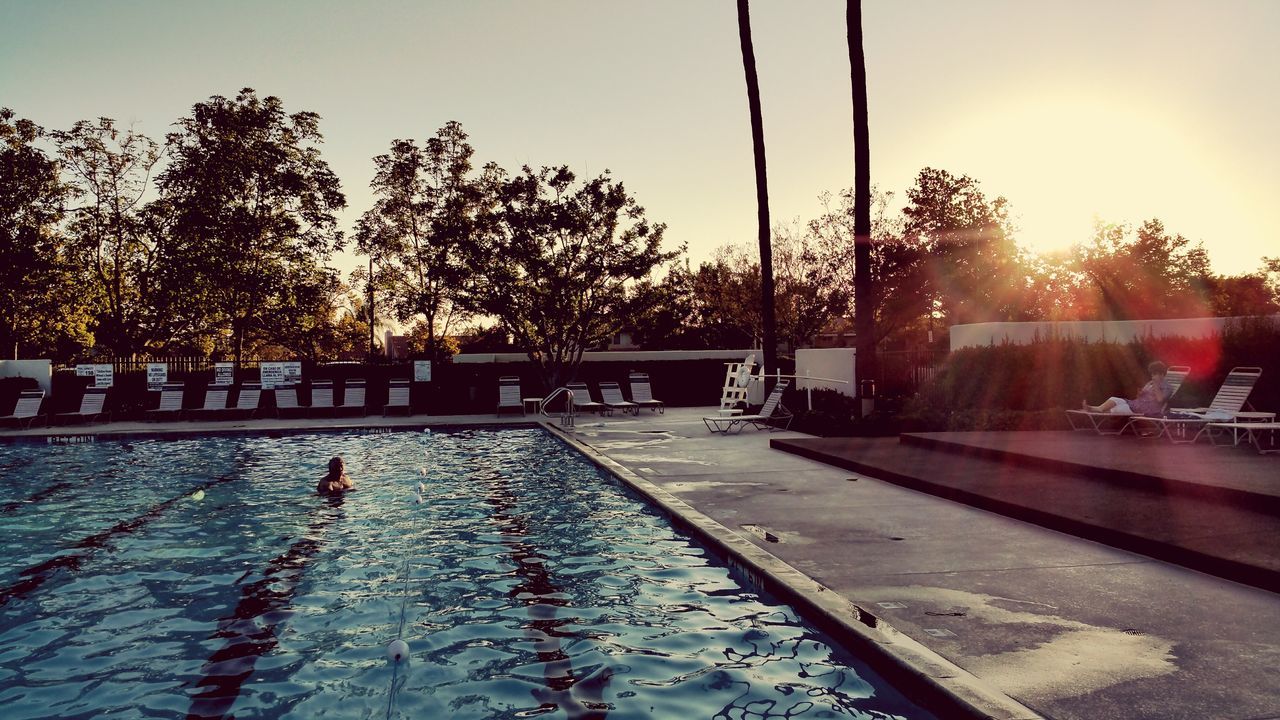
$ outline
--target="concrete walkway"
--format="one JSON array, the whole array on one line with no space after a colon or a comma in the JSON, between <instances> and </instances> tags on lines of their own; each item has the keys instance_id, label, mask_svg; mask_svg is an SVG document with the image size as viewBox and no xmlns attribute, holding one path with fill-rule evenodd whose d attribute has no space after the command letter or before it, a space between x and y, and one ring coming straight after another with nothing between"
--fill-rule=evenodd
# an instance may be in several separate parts
<instances>
[{"instance_id":1,"label":"concrete walkway","mask_svg":"<svg viewBox=\"0 0 1280 720\"><path fill-rule=\"evenodd\" d=\"M1046 717L1081 719L1280 719L1280 596L917 492L769 449L770 438L804 437L796 433L745 432L727 437L710 435L699 419L707 411L675 408L663 416L580 418L573 436L597 452L665 490L928 647L986 683Z\"/></svg>"},{"instance_id":2,"label":"concrete walkway","mask_svg":"<svg viewBox=\"0 0 1280 720\"><path fill-rule=\"evenodd\" d=\"M581 417L569 436L618 470L662 490L733 532L739 550L777 558L804 574L782 575L829 607L863 608L861 623L875 624L882 643L945 685L957 681L972 705L1001 718L1035 717L1000 699L1004 694L1047 718L1280 720L1280 596L910 490L769 448L770 439L806 437L799 434L746 431L736 436L711 436L699 419L707 409L671 409L664 415ZM468 416L147 424L121 423L0 433L0 442L20 438L44 443L51 435L61 441L152 434L168 437L196 434L530 423L535 417ZM955 673L929 660L935 653L966 672Z\"/></svg>"}]
</instances>

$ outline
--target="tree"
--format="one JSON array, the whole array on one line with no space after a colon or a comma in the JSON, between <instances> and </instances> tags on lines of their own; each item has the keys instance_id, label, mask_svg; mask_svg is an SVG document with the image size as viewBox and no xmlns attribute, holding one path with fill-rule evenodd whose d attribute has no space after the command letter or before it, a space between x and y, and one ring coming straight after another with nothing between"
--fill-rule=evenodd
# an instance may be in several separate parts
<instances>
[{"instance_id":1,"label":"tree","mask_svg":"<svg viewBox=\"0 0 1280 720\"><path fill-rule=\"evenodd\" d=\"M239 361L247 344L268 334L267 313L289 291L285 284L309 276L309 270L324 263L343 243L334 212L346 205L337 178L320 156L319 116L311 112L285 113L281 100L272 96L261 98L247 87L232 100L217 95L192 107L192 114L178 121L181 131L167 137L171 163L159 178L159 186L174 215L172 262L187 278L192 291L201 293L211 320L230 331L233 354Z\"/></svg>"},{"instance_id":2,"label":"tree","mask_svg":"<svg viewBox=\"0 0 1280 720\"><path fill-rule=\"evenodd\" d=\"M1209 314L1208 298L1211 275L1207 254L1200 242L1193 244L1185 237L1168 233L1158 218L1145 221L1135 232L1125 225L1097 223L1092 241L1076 248L1075 265L1079 274L1078 299L1082 319L1146 319L1203 316Z\"/></svg>"},{"instance_id":3,"label":"tree","mask_svg":"<svg viewBox=\"0 0 1280 720\"><path fill-rule=\"evenodd\" d=\"M646 277L639 280L630 289L624 311L627 327L632 331L634 342L643 350L703 349L701 339L697 334L694 319L693 273L688 266L686 258L683 264L676 259L661 278Z\"/></svg>"},{"instance_id":4,"label":"tree","mask_svg":"<svg viewBox=\"0 0 1280 720\"><path fill-rule=\"evenodd\" d=\"M674 258L676 253L659 250L665 225L648 223L643 210L619 182L612 181L608 172L575 186L576 177L567 167L532 169L526 166L519 175L510 178L492 177L496 208L485 224L489 240L468 258L472 276L466 295L469 309L498 319L538 367L548 391L574 378L585 350L603 343L620 328L628 285L647 276L655 267Z\"/></svg>"},{"instance_id":5,"label":"tree","mask_svg":"<svg viewBox=\"0 0 1280 720\"><path fill-rule=\"evenodd\" d=\"M462 246L477 240L476 219L483 199L482 180L470 178L473 151L459 122L449 122L420 147L412 140L394 140L389 153L375 157L376 175L371 184L377 197L374 207L362 215L356 231L357 249L374 259L375 289L389 302L399 322L409 323L419 317L427 353L433 356L448 354L438 338L449 333L451 321L457 319L458 294L464 283L466 271L465 257L474 252Z\"/></svg>"},{"instance_id":6,"label":"tree","mask_svg":"<svg viewBox=\"0 0 1280 720\"><path fill-rule=\"evenodd\" d=\"M853 111L855 174L854 196L855 306L855 326L858 375L865 379L875 379L879 376L875 330L876 290L871 268L872 232L870 211L871 193L869 162L869 137L865 56L863 48L861 21L861 0L846 0L847 42L850 60Z\"/></svg>"},{"instance_id":7,"label":"tree","mask_svg":"<svg viewBox=\"0 0 1280 720\"><path fill-rule=\"evenodd\" d=\"M989 202L975 180L968 176L957 176L943 170L925 168L918 174L915 184L907 193L909 204L903 211L905 218L904 232L909 243L917 244L927 252L930 278L941 310L952 324L997 320L1020 320L1024 307L1025 275L1019 266L1019 252L1013 241L1006 200L1001 196Z\"/></svg>"},{"instance_id":8,"label":"tree","mask_svg":"<svg viewBox=\"0 0 1280 720\"><path fill-rule=\"evenodd\" d=\"M0 108L0 259L0 345L16 359L23 355L50 354L63 358L72 353L74 344L89 342L81 296L77 291L80 279L70 259L58 226L63 217L67 188L60 180L57 165L33 144L44 134L39 126L27 119L15 119L15 113L7 108Z\"/></svg>"},{"instance_id":9,"label":"tree","mask_svg":"<svg viewBox=\"0 0 1280 720\"><path fill-rule=\"evenodd\" d=\"M888 208L894 197L893 193L882 193L873 187L869 205L874 208L868 266L870 281L877 290L872 296L873 328L876 345L927 324L935 307L935 294L927 266L927 250L919 236L904 234L902 218L890 217ZM819 196L824 211L807 224L807 236L843 280L842 289L849 296L856 296L854 285L850 281L856 270L850 262L854 256L856 237L854 226L855 190L847 187L834 197L829 192Z\"/></svg>"},{"instance_id":10,"label":"tree","mask_svg":"<svg viewBox=\"0 0 1280 720\"><path fill-rule=\"evenodd\" d=\"M81 201L72 209L70 227L72 247L77 263L87 271L93 293L95 345L107 347L117 357L128 357L144 349L153 339L167 335L164 321L168 315L163 298L166 290L158 281L157 264L160 260L160 235L153 231L142 203L150 188L151 175L162 154L158 143L132 130L119 131L111 118L101 118L95 123L78 121L71 130L52 132L76 199Z\"/></svg>"},{"instance_id":11,"label":"tree","mask_svg":"<svg viewBox=\"0 0 1280 720\"><path fill-rule=\"evenodd\" d=\"M760 262L761 307L763 331L763 366L766 372L778 372L773 264L771 244L771 228L769 212L765 149L759 88L751 33L748 0L737 0L737 11L740 41L747 91L752 133L758 213L758 235ZM770 383L766 379L766 392Z\"/></svg>"}]
</instances>

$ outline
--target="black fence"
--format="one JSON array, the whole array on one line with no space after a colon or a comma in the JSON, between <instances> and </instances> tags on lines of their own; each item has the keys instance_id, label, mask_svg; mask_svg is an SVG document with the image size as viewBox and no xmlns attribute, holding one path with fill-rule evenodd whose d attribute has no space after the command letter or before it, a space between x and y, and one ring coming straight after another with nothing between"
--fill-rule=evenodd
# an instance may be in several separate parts
<instances>
[{"instance_id":1,"label":"black fence","mask_svg":"<svg viewBox=\"0 0 1280 720\"><path fill-rule=\"evenodd\" d=\"M916 394L923 385L934 377L944 365L949 352L945 350L910 350L908 351L887 351L878 354L879 372L877 394L886 397L906 397Z\"/></svg>"},{"instance_id":2,"label":"black fence","mask_svg":"<svg viewBox=\"0 0 1280 720\"><path fill-rule=\"evenodd\" d=\"M496 411L499 376L519 376L522 397L543 397L547 392L533 363L433 363L431 382L411 383L410 405L415 414L481 414ZM616 381L629 396L628 374L633 371L649 373L653 396L670 406L708 406L718 404L725 374L725 359L694 359L690 360L595 361L582 364L575 379L594 386L601 381ZM105 408L118 420L143 418L146 410L157 407L160 393L147 389L146 364L168 362L168 383L184 383L183 409L203 408L205 391L214 381L213 361L205 358L159 358L101 361L116 368ZM325 380L334 382L335 403L343 401L347 379L360 379L366 382L366 406L376 413L387 400L390 379L413 379L413 363L370 364L346 362L325 364L302 361L302 376L297 386L300 402L308 404L313 381ZM43 412L72 412L78 409L86 387L93 385L95 378L76 375L74 366L58 368L53 375L53 392L44 405ZM230 403L234 404L239 385L246 382L260 382L259 360L244 362L236 369ZM17 400L18 384L13 385L0 400L0 407ZM262 399L264 413L272 414L275 394L264 391ZM783 367L783 373L793 372L793 367Z\"/></svg>"}]
</instances>

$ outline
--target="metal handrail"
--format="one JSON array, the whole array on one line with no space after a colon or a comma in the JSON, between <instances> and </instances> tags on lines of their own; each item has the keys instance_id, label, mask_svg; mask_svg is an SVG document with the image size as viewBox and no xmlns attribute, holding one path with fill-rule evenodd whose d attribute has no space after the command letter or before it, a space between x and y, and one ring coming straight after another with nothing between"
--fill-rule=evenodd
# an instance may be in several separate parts
<instances>
[{"instance_id":1,"label":"metal handrail","mask_svg":"<svg viewBox=\"0 0 1280 720\"><path fill-rule=\"evenodd\" d=\"M574 394L572 390L567 387L563 386L554 390L540 401L539 406L539 413L550 418L552 416L545 410L550 401L563 393L566 398L566 402L565 411L561 414L560 419L562 426L567 427L573 427L575 414Z\"/></svg>"}]
</instances>

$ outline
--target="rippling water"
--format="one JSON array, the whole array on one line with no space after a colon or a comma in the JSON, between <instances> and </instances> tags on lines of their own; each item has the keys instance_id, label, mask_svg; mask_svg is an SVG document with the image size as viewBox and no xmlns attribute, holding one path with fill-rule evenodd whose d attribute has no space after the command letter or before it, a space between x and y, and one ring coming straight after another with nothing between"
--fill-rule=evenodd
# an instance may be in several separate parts
<instances>
[{"instance_id":1,"label":"rippling water","mask_svg":"<svg viewBox=\"0 0 1280 720\"><path fill-rule=\"evenodd\" d=\"M0 706L5 719L82 717L389 718L930 718L796 617L793 611L744 589L723 566L587 462L538 429L425 434L323 435L88 444L65 447L0 446ZM312 494L332 455L343 455L359 489L336 502ZM384 648L399 637L411 647L407 664L389 663Z\"/></svg>"}]
</instances>

